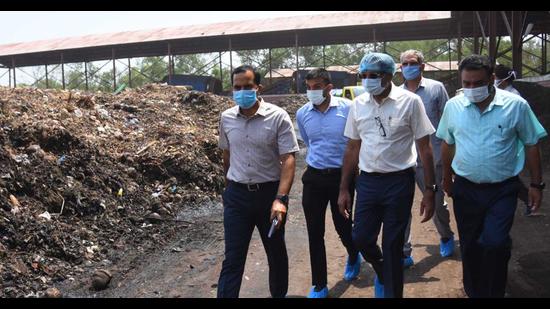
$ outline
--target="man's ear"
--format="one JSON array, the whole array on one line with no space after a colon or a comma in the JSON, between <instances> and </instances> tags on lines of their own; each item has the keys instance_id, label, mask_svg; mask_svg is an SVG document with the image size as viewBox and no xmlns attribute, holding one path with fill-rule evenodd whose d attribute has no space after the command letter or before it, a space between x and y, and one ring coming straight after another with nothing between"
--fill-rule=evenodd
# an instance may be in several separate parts
<instances>
[{"instance_id":1,"label":"man's ear","mask_svg":"<svg viewBox=\"0 0 550 309\"><path fill-rule=\"evenodd\" d=\"M261 93L263 89L264 88L262 84L259 84L257 90L258 93Z\"/></svg>"},{"instance_id":2,"label":"man's ear","mask_svg":"<svg viewBox=\"0 0 550 309\"><path fill-rule=\"evenodd\" d=\"M425 63L422 63L420 66L420 71L423 72L425 68Z\"/></svg>"}]
</instances>

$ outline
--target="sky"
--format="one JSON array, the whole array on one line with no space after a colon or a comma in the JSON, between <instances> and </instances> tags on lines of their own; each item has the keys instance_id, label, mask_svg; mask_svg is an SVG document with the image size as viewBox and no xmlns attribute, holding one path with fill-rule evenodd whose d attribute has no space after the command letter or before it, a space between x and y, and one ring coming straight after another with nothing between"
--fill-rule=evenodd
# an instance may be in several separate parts
<instances>
[{"instance_id":1,"label":"sky","mask_svg":"<svg viewBox=\"0 0 550 309\"><path fill-rule=\"evenodd\" d=\"M9 12L0 12L0 29L9 29L9 31L0 31L0 45L12 43L95 34L150 29L188 25L204 24L244 20L334 13L336 11L149 11L49 11L45 12L39 11L11 11ZM0 85L8 85L7 69L0 69ZM18 83L27 81L26 73L18 73ZM27 73L33 70L23 68Z\"/></svg>"},{"instance_id":2,"label":"sky","mask_svg":"<svg viewBox=\"0 0 550 309\"><path fill-rule=\"evenodd\" d=\"M332 13L336 11L154 11L150 12L144 11L56 11L38 12L26 11L22 12L12 11L10 12L0 12L0 29L11 29L7 31L0 31L0 45L11 43L92 34L171 27L186 25L216 23L221 22L268 18Z\"/></svg>"}]
</instances>

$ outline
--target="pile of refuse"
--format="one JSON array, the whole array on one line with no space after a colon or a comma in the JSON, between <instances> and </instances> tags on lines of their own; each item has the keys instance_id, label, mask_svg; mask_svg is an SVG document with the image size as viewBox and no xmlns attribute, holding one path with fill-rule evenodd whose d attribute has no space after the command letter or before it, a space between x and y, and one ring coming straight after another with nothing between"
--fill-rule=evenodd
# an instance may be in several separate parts
<instances>
[{"instance_id":1,"label":"pile of refuse","mask_svg":"<svg viewBox=\"0 0 550 309\"><path fill-rule=\"evenodd\" d=\"M160 245L177 231L182 210L190 211L218 201L224 183L221 153L217 146L219 117L221 112L234 104L229 98L188 90L184 88L154 84L116 94L23 88L13 89L0 87L0 297L38 297L55 293L46 291L60 281L73 280L83 273L85 266L108 265L123 257L125 250L148 250Z\"/></svg>"}]
</instances>

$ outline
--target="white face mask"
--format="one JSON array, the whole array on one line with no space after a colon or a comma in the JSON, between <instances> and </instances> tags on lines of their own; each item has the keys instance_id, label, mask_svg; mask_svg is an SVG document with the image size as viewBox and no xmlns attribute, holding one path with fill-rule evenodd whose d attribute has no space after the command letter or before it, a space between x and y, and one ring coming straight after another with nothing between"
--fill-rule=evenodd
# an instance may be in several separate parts
<instances>
[{"instance_id":1,"label":"white face mask","mask_svg":"<svg viewBox=\"0 0 550 309\"><path fill-rule=\"evenodd\" d=\"M470 102L474 103L478 103L484 101L490 95L489 91L489 87L487 85L475 88L464 88L463 91L464 95Z\"/></svg>"},{"instance_id":2,"label":"white face mask","mask_svg":"<svg viewBox=\"0 0 550 309\"><path fill-rule=\"evenodd\" d=\"M325 98L323 94L323 90L307 90L307 96L310 102L315 105L319 105L322 104L325 100Z\"/></svg>"}]
</instances>

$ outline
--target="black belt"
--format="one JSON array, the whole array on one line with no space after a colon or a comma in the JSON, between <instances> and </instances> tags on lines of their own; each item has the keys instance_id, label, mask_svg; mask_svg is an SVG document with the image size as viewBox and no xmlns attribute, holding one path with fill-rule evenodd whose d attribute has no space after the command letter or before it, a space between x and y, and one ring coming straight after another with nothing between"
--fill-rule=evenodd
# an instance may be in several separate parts
<instances>
[{"instance_id":1,"label":"black belt","mask_svg":"<svg viewBox=\"0 0 550 309\"><path fill-rule=\"evenodd\" d=\"M415 170L413 167L411 167L409 168L404 170L391 172L384 173L374 172L369 172L361 171L361 174L371 176L388 176L403 175L414 174Z\"/></svg>"},{"instance_id":2,"label":"black belt","mask_svg":"<svg viewBox=\"0 0 550 309\"><path fill-rule=\"evenodd\" d=\"M519 176L514 176L503 181L496 183L476 183L471 181L464 177L457 175L456 174L455 179L460 179L464 181L469 185L478 188L482 189L487 188L492 188L508 184L509 183L514 182L519 180Z\"/></svg>"},{"instance_id":3,"label":"black belt","mask_svg":"<svg viewBox=\"0 0 550 309\"><path fill-rule=\"evenodd\" d=\"M309 170L315 173L320 174L326 175L337 174L341 174L341 168L335 168L323 169L319 169L312 167L308 165L307 168Z\"/></svg>"},{"instance_id":4,"label":"black belt","mask_svg":"<svg viewBox=\"0 0 550 309\"><path fill-rule=\"evenodd\" d=\"M229 184L245 189L246 189L251 192L259 191L259 190L274 186L274 185L278 185L279 181L261 183L253 184L245 184L236 182L229 180Z\"/></svg>"}]
</instances>

